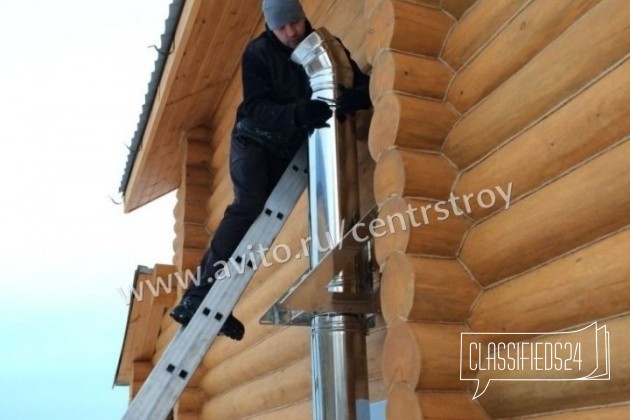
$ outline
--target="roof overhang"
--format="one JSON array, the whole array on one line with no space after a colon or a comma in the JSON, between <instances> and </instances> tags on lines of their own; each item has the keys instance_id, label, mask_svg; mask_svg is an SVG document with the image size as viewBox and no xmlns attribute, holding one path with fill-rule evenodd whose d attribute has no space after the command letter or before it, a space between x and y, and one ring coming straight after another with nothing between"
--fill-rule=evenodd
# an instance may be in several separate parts
<instances>
[{"instance_id":1,"label":"roof overhang","mask_svg":"<svg viewBox=\"0 0 630 420\"><path fill-rule=\"evenodd\" d=\"M149 87L150 91L146 98L153 98L152 103L147 103L138 128L136 144L132 144L121 191L124 195L124 209L129 212L177 188L181 180L181 154L179 144L182 133L189 129L202 126L211 127L211 121L225 91L238 69L242 52L246 44L261 23L260 0L218 1L187 0L175 18L173 8L166 27L174 31L168 55L164 57L162 72ZM162 45L162 50L166 50L168 46ZM144 119L146 126L140 127Z\"/></svg>"},{"instance_id":2,"label":"roof overhang","mask_svg":"<svg viewBox=\"0 0 630 420\"><path fill-rule=\"evenodd\" d=\"M134 362L143 361L150 362L156 350L157 341L162 325L165 312L174 302L177 292L173 287L171 276L177 271L175 266L163 264L156 264L152 269L142 266L138 266L135 272L133 284L133 289L136 293L129 292L130 303L124 339L114 380L114 385L128 385L132 382L134 374ZM153 290L160 293L153 295ZM168 290L163 289L165 284Z\"/></svg>"},{"instance_id":3,"label":"roof overhang","mask_svg":"<svg viewBox=\"0 0 630 420\"><path fill-rule=\"evenodd\" d=\"M133 361L145 352L145 358L151 358L151 350L144 349L147 347L144 339L140 337L138 325L142 323L141 327L145 327L145 323L148 319L147 315L150 310L148 303L148 299L137 301L130 293L130 301L125 334L117 368L115 374L114 385L120 386L125 385L129 385L132 379ZM133 290L139 290L139 284L150 280L152 276L152 270L143 266L138 266L135 272L133 286Z\"/></svg>"}]
</instances>

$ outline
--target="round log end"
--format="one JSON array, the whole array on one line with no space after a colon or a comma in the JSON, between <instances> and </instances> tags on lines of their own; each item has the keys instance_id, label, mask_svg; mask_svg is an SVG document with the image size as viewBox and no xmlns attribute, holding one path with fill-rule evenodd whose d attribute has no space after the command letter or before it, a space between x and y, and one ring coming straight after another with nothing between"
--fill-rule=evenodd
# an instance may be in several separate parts
<instances>
[{"instance_id":1,"label":"round log end","mask_svg":"<svg viewBox=\"0 0 630 420\"><path fill-rule=\"evenodd\" d=\"M394 229L385 229L384 235L375 236L375 256L379 266L384 266L387 260L393 253L397 251L405 253L408 247L410 236L410 228L403 229L395 223ZM403 198L399 197L395 197L386 201L379 212L378 219L383 221L394 220L395 215L401 215L405 227L409 226L410 222L406 211L408 207L407 201Z\"/></svg>"},{"instance_id":2,"label":"round log end","mask_svg":"<svg viewBox=\"0 0 630 420\"><path fill-rule=\"evenodd\" d=\"M404 321L408 320L414 302L415 282L415 272L406 255L398 250L390 255L385 265L382 278L381 287L381 305L383 317L388 325L391 325L397 318Z\"/></svg>"},{"instance_id":3,"label":"round log end","mask_svg":"<svg viewBox=\"0 0 630 420\"><path fill-rule=\"evenodd\" d=\"M376 6L370 16L369 23L365 45L366 56L368 63L372 64L381 49L388 48L393 37L394 29L394 7L391 0L382 0Z\"/></svg>"},{"instance_id":4,"label":"round log end","mask_svg":"<svg viewBox=\"0 0 630 420\"><path fill-rule=\"evenodd\" d=\"M370 127L368 142L370 153L373 159L377 162L382 152L386 150L395 144L399 126L400 118L400 103L398 97L393 94L386 94L379 99L375 104L374 111Z\"/></svg>"},{"instance_id":5,"label":"round log end","mask_svg":"<svg viewBox=\"0 0 630 420\"><path fill-rule=\"evenodd\" d=\"M386 418L390 419L411 420L421 420L422 416L421 409L414 389L408 384L404 382L399 382L392 385L388 391L387 395Z\"/></svg>"},{"instance_id":6,"label":"round log end","mask_svg":"<svg viewBox=\"0 0 630 420\"><path fill-rule=\"evenodd\" d=\"M406 382L415 390L419 380L422 358L421 352L414 333L408 323L398 320L389 327L383 348L382 359L382 367L383 379L388 386L396 382Z\"/></svg>"},{"instance_id":7,"label":"round log end","mask_svg":"<svg viewBox=\"0 0 630 420\"><path fill-rule=\"evenodd\" d=\"M401 154L397 149L389 149L381 153L376 164L374 175L374 195L377 203L382 203L392 196L401 196L405 188L406 178L405 163Z\"/></svg>"},{"instance_id":8,"label":"round log end","mask_svg":"<svg viewBox=\"0 0 630 420\"><path fill-rule=\"evenodd\" d=\"M372 103L377 103L380 98L387 92L393 89L395 77L395 64L391 49L383 49L376 56L372 65L372 71L370 79L370 91Z\"/></svg>"}]
</instances>

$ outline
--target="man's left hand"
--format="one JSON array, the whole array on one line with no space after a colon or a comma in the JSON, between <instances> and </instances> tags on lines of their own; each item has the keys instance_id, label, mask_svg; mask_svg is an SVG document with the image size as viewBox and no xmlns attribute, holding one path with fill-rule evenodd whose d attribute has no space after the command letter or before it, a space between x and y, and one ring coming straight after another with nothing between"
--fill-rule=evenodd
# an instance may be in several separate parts
<instances>
[{"instance_id":1,"label":"man's left hand","mask_svg":"<svg viewBox=\"0 0 630 420\"><path fill-rule=\"evenodd\" d=\"M342 85L338 85L339 95L336 101L337 109L337 115L342 118L348 115L354 115L358 109L367 109L371 107L371 101L368 93L357 89L351 89L347 88Z\"/></svg>"}]
</instances>

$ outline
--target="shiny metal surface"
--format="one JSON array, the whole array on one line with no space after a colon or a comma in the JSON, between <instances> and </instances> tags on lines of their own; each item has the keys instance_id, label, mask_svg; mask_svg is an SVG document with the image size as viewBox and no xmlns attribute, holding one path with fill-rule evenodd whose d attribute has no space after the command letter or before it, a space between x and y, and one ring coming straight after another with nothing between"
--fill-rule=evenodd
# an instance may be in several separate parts
<instances>
[{"instance_id":1,"label":"shiny metal surface","mask_svg":"<svg viewBox=\"0 0 630 420\"><path fill-rule=\"evenodd\" d=\"M313 391L313 419L330 420L369 419L369 403L367 361L365 336L367 332L366 323L362 317L354 315L328 314L319 314L313 320L311 335L312 381Z\"/></svg>"},{"instance_id":2,"label":"shiny metal surface","mask_svg":"<svg viewBox=\"0 0 630 420\"><path fill-rule=\"evenodd\" d=\"M358 177L355 126L351 118L341 120L334 115L327 122L329 127L314 130L309 139L309 188L310 238L302 238L308 245L309 271L300 277L260 320L263 324L309 325L314 316L320 313L337 312L363 314L368 314L371 319L379 310L378 292L379 274L373 251L373 239L366 228L378 213L374 208L358 223L359 211ZM309 78L313 92L311 96L335 105L338 85L351 86L353 75L350 63L343 47L339 41L322 28L311 34L294 50L291 59L303 66ZM349 234L350 230L363 240L357 240Z\"/></svg>"},{"instance_id":3,"label":"shiny metal surface","mask_svg":"<svg viewBox=\"0 0 630 420\"><path fill-rule=\"evenodd\" d=\"M315 130L309 138L309 202L311 239L309 256L311 269L318 267L331 252L341 244L344 236L359 219L359 202L356 141L353 121L349 118L339 119L335 112L328 122L329 126ZM313 405L313 418L317 420L342 420L369 419L369 404L365 337L367 332L364 314L324 313L312 311L313 315L311 330ZM309 78L312 91L312 98L326 101L334 106L337 95L337 85L352 86L353 71L341 43L323 28L309 35L296 49L290 59L303 66ZM357 291L355 271L356 265L363 265L364 253L348 247L349 259L340 254L339 262L333 258L331 263L326 265L329 270L320 270L319 279L326 281L326 290L330 296L347 295ZM319 283L312 281L307 284L318 288ZM308 290L301 287L302 296ZM347 309L354 309L352 302Z\"/></svg>"},{"instance_id":4,"label":"shiny metal surface","mask_svg":"<svg viewBox=\"0 0 630 420\"><path fill-rule=\"evenodd\" d=\"M380 304L378 291L379 274L370 239L369 224L377 215L376 205L344 236L341 243L325 255L316 267L302 275L270 309L260 321L265 324L310 326L314 315L321 313L339 312L337 313L371 314L378 313ZM353 282L347 282L351 288L343 292L330 293L327 289L330 279L341 272L352 273Z\"/></svg>"},{"instance_id":5,"label":"shiny metal surface","mask_svg":"<svg viewBox=\"0 0 630 420\"><path fill-rule=\"evenodd\" d=\"M359 204L356 141L354 133L354 125L350 119L341 122L335 115L327 121L330 127L315 130L309 138L309 204L311 237L309 255L311 267L315 267L331 249L340 243L345 232L357 222L359 217ZM326 29L320 29L307 37L295 50L290 59L303 66L309 78L312 91L312 98L334 103L337 95L337 85L352 86L353 72L349 61L340 43ZM330 291L344 291L344 272L340 271L331 281Z\"/></svg>"}]
</instances>

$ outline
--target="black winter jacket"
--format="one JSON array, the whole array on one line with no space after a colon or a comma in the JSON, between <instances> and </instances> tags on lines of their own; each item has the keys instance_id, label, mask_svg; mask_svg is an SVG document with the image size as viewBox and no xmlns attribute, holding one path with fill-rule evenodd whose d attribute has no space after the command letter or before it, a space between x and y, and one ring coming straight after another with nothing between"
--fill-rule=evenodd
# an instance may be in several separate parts
<instances>
[{"instance_id":1,"label":"black winter jacket","mask_svg":"<svg viewBox=\"0 0 630 420\"><path fill-rule=\"evenodd\" d=\"M303 68L289 59L293 50L280 42L269 28L248 44L242 56L242 71L243 101L238 108L233 134L250 139L259 143L275 154L290 158L308 135L308 130L295 124L294 114L296 103L302 99L309 99L312 93L307 76ZM369 77L362 73L355 62L350 59L354 71L354 88L369 91ZM306 36L313 31L311 24L306 20Z\"/></svg>"}]
</instances>

